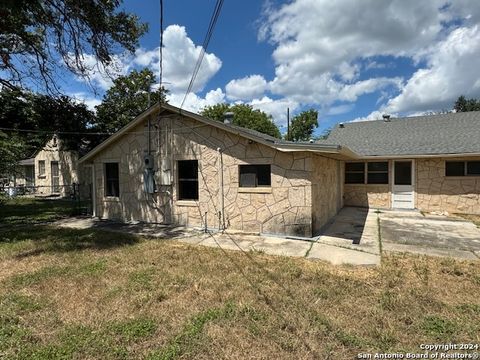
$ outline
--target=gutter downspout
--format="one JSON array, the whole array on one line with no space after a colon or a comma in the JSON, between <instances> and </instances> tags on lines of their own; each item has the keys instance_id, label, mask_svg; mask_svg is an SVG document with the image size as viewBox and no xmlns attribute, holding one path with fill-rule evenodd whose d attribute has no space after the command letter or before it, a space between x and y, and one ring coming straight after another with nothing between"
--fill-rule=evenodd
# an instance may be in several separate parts
<instances>
[{"instance_id":1,"label":"gutter downspout","mask_svg":"<svg viewBox=\"0 0 480 360\"><path fill-rule=\"evenodd\" d=\"M92 217L97 217L96 194L96 182L95 169L95 165L93 162L91 166L92 172Z\"/></svg>"},{"instance_id":2,"label":"gutter downspout","mask_svg":"<svg viewBox=\"0 0 480 360\"><path fill-rule=\"evenodd\" d=\"M217 149L219 153L219 171L220 175L219 180L220 184L220 190L219 197L220 195L221 214L222 218L221 219L222 223L221 226L221 230L224 231L225 229L225 215L224 194L224 185L223 164L223 155L221 147L217 148Z\"/></svg>"}]
</instances>

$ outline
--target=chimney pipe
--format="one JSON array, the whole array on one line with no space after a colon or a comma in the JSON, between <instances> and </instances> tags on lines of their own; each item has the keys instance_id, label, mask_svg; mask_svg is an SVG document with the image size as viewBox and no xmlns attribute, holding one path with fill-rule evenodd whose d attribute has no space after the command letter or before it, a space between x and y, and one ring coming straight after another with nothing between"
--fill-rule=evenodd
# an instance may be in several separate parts
<instances>
[{"instance_id":1,"label":"chimney pipe","mask_svg":"<svg viewBox=\"0 0 480 360\"><path fill-rule=\"evenodd\" d=\"M389 114L385 114L382 116L385 122L389 122L390 120L390 116Z\"/></svg>"},{"instance_id":2,"label":"chimney pipe","mask_svg":"<svg viewBox=\"0 0 480 360\"><path fill-rule=\"evenodd\" d=\"M234 113L232 112L226 112L224 115L224 124L231 124L233 121Z\"/></svg>"}]
</instances>

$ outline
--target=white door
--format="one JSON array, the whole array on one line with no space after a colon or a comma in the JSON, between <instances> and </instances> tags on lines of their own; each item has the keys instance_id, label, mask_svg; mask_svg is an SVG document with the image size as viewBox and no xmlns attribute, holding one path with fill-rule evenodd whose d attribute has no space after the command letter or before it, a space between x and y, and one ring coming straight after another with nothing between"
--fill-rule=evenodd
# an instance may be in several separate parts
<instances>
[{"instance_id":1,"label":"white door","mask_svg":"<svg viewBox=\"0 0 480 360\"><path fill-rule=\"evenodd\" d=\"M414 164L413 160L400 160L398 161L394 161L393 168L392 197L392 208L397 209L414 209L414 172L413 170Z\"/></svg>"}]
</instances>

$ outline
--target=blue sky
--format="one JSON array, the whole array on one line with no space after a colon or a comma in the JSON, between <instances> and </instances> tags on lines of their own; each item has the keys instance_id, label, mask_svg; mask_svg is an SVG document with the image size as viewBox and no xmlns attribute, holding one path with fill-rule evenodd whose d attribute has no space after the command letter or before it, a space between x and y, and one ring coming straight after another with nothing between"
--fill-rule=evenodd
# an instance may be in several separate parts
<instances>
[{"instance_id":1,"label":"blue sky","mask_svg":"<svg viewBox=\"0 0 480 360\"><path fill-rule=\"evenodd\" d=\"M480 68L478 64L480 53L480 2L472 0L457 0L453 2L438 0L423 1L413 0L364 0L344 0L240 1L226 0L192 94L187 99L184 107L194 111L218 102L243 102L270 113L278 125L285 126L287 106L293 115L305 109L314 108L319 111L319 133L340 121L379 119L384 112L396 116L406 116L450 109L458 96L480 97ZM164 0L164 19L165 36L164 59L164 78L171 93L170 103L178 106L184 95L216 1ZM140 41L140 47L134 55L118 55L117 72L124 75L135 68L150 67L158 73L159 19L159 0L125 0L122 7L149 24L149 31ZM66 90L92 106L100 101L102 93L111 83L96 72L91 78L100 92L96 95L78 79L68 82ZM86 61L93 61L86 53Z\"/></svg>"}]
</instances>

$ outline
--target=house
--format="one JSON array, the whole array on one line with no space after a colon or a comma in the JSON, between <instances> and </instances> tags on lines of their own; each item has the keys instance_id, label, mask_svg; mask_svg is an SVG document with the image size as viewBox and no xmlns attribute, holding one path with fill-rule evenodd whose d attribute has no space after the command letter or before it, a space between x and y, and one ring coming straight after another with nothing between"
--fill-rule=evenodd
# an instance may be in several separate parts
<instances>
[{"instance_id":1,"label":"house","mask_svg":"<svg viewBox=\"0 0 480 360\"><path fill-rule=\"evenodd\" d=\"M45 146L35 153L34 157L20 161L18 165L19 173L16 177L14 186L25 186L32 193L39 195L49 195L68 196L73 190L72 185L78 182L79 178L78 173L78 156L76 152L62 149L62 144L60 139L55 134L45 145Z\"/></svg>"},{"instance_id":2,"label":"house","mask_svg":"<svg viewBox=\"0 0 480 360\"><path fill-rule=\"evenodd\" d=\"M99 218L184 225L189 226L310 237L319 234L344 205L384 208L417 208L428 211L432 210L480 213L479 199L480 181L472 177L476 167L474 146L478 146L480 114L451 114L442 116L342 124L336 127L327 140L315 143L298 143L283 141L255 131L234 126L227 120L221 123L167 104L156 104L80 159L81 164L90 169L93 192L93 214ZM460 143L467 140L471 143L461 147ZM448 137L440 128L450 131Z\"/></svg>"},{"instance_id":3,"label":"house","mask_svg":"<svg viewBox=\"0 0 480 360\"><path fill-rule=\"evenodd\" d=\"M336 143L347 147L357 154L358 158L343 162L345 180L343 188L344 205L357 206L391 209L416 209L427 212L480 214L480 111L394 119L384 116L384 120L344 123L337 125L324 143Z\"/></svg>"}]
</instances>

